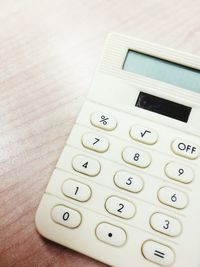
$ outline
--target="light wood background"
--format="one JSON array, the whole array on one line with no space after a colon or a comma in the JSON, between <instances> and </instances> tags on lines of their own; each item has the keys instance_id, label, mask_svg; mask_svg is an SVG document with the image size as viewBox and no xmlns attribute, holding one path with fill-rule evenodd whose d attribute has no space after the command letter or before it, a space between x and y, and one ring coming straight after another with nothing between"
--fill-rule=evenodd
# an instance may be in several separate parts
<instances>
[{"instance_id":1,"label":"light wood background","mask_svg":"<svg viewBox=\"0 0 200 267\"><path fill-rule=\"evenodd\" d=\"M34 224L34 215L47 183L61 151L86 95L96 66L98 62L107 33L114 31L127 34L190 52L200 54L200 0L194 0L98 0L17 0L0 0L0 267L18 266L23 267L41 267L45 266L70 267L99 267L104 265L70 250L43 239L37 234Z\"/></svg>"}]
</instances>

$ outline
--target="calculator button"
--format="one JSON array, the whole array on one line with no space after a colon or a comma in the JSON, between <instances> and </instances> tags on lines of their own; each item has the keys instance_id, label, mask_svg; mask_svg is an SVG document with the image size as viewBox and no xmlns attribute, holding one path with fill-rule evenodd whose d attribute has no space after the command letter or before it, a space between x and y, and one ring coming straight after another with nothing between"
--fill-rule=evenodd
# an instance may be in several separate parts
<instances>
[{"instance_id":1,"label":"calculator button","mask_svg":"<svg viewBox=\"0 0 200 267\"><path fill-rule=\"evenodd\" d=\"M96 235L99 240L103 242L117 247L121 246L125 244L127 238L126 233L121 227L118 227L111 224L107 223L104 222L99 224L96 229Z\"/></svg>"},{"instance_id":2,"label":"calculator button","mask_svg":"<svg viewBox=\"0 0 200 267\"><path fill-rule=\"evenodd\" d=\"M64 182L62 187L62 191L65 196L69 197L78 201L83 202L87 201L91 196L91 191L90 187L82 183L78 182L73 179L69 179Z\"/></svg>"},{"instance_id":3,"label":"calculator button","mask_svg":"<svg viewBox=\"0 0 200 267\"><path fill-rule=\"evenodd\" d=\"M112 196L108 198L105 205L107 211L112 214L125 219L129 219L133 217L135 214L136 210L135 205L130 202L126 200L115 196Z\"/></svg>"},{"instance_id":4,"label":"calculator button","mask_svg":"<svg viewBox=\"0 0 200 267\"><path fill-rule=\"evenodd\" d=\"M132 147L127 147L123 150L122 155L122 157L125 162L132 165L142 168L145 168L149 166L151 162L151 156L146 152L136 148Z\"/></svg>"},{"instance_id":5,"label":"calculator button","mask_svg":"<svg viewBox=\"0 0 200 267\"><path fill-rule=\"evenodd\" d=\"M188 141L180 139L176 139L172 144L172 149L174 153L180 156L190 159L195 159L199 156L200 152L200 147L195 144L192 143Z\"/></svg>"},{"instance_id":6,"label":"calculator button","mask_svg":"<svg viewBox=\"0 0 200 267\"><path fill-rule=\"evenodd\" d=\"M117 123L116 119L108 114L101 112L96 112L92 114L90 120L92 125L94 125L96 127L109 131L111 131L115 129L117 125Z\"/></svg>"},{"instance_id":7,"label":"calculator button","mask_svg":"<svg viewBox=\"0 0 200 267\"><path fill-rule=\"evenodd\" d=\"M142 179L140 176L124 171L119 171L115 174L114 178L114 182L116 185L116 186L120 188L131 192L136 193L140 192L143 188L144 184Z\"/></svg>"},{"instance_id":8,"label":"calculator button","mask_svg":"<svg viewBox=\"0 0 200 267\"><path fill-rule=\"evenodd\" d=\"M172 237L178 236L180 234L182 230L182 226L180 222L176 219L170 216L166 215L162 213L156 213L152 215L150 219L150 224L153 229L159 232Z\"/></svg>"},{"instance_id":9,"label":"calculator button","mask_svg":"<svg viewBox=\"0 0 200 267\"><path fill-rule=\"evenodd\" d=\"M82 136L82 142L83 146L87 148L97 152L102 152L100 153L107 151L109 147L109 141L105 138L101 136L91 133L87 133Z\"/></svg>"},{"instance_id":10,"label":"calculator button","mask_svg":"<svg viewBox=\"0 0 200 267\"><path fill-rule=\"evenodd\" d=\"M186 207L188 203L188 198L186 194L182 192L172 188L168 187L164 187L160 189L158 193L158 197L160 201L161 202L166 205L179 209L182 209Z\"/></svg>"},{"instance_id":11,"label":"calculator button","mask_svg":"<svg viewBox=\"0 0 200 267\"><path fill-rule=\"evenodd\" d=\"M191 167L180 164L180 163L171 162L167 164L165 168L165 172L168 177L172 179L186 184L192 182L194 178L194 172Z\"/></svg>"},{"instance_id":12,"label":"calculator button","mask_svg":"<svg viewBox=\"0 0 200 267\"><path fill-rule=\"evenodd\" d=\"M68 207L61 205L57 205L59 206L55 206L52 210L52 214L51 212L52 219L57 223L60 224L69 228L75 228L79 226L81 222L81 214L77 211Z\"/></svg>"},{"instance_id":13,"label":"calculator button","mask_svg":"<svg viewBox=\"0 0 200 267\"><path fill-rule=\"evenodd\" d=\"M79 155L74 157L72 162L72 166L74 170L83 174L85 174L89 176L95 176L99 174L100 170L100 163L96 160L86 156L82 155Z\"/></svg>"},{"instance_id":14,"label":"calculator button","mask_svg":"<svg viewBox=\"0 0 200 267\"><path fill-rule=\"evenodd\" d=\"M162 266L171 266L175 260L175 255L172 249L167 246L151 240L150 240L148 241L147 241L143 244L142 249L143 254L146 259L154 263L158 264Z\"/></svg>"},{"instance_id":15,"label":"calculator button","mask_svg":"<svg viewBox=\"0 0 200 267\"><path fill-rule=\"evenodd\" d=\"M147 144L152 145L156 143L158 139L158 135L156 131L152 129L143 126L137 125L133 125L130 131L130 134L131 138L142 143L143 143Z\"/></svg>"}]
</instances>

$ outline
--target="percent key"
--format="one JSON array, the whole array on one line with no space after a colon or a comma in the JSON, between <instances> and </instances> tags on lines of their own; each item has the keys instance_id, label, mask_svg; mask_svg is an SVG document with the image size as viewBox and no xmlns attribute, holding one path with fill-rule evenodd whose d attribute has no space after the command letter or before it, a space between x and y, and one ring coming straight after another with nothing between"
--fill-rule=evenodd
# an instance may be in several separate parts
<instances>
[{"instance_id":1,"label":"percent key","mask_svg":"<svg viewBox=\"0 0 200 267\"><path fill-rule=\"evenodd\" d=\"M115 129L117 125L117 121L114 117L107 114L103 114L100 112L96 112L91 115L91 122L93 126L109 131L111 131Z\"/></svg>"}]
</instances>

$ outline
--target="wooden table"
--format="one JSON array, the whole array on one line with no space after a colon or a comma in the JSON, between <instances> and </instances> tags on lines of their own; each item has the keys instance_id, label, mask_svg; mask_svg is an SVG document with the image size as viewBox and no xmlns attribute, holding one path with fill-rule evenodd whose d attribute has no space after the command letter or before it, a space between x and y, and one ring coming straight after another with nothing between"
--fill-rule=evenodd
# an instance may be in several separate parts
<instances>
[{"instance_id":1,"label":"wooden table","mask_svg":"<svg viewBox=\"0 0 200 267\"><path fill-rule=\"evenodd\" d=\"M107 33L114 31L127 34L190 52L200 54L200 0L167 0L125 0L121 1L89 0L70 1L66 0L20 0L0 0L0 134L0 173L1 177L0 190L0 267L18 266L23 267L57 266L62 267L106 266L93 260L44 239L39 236L35 229L34 222L34 215L47 183L65 142L83 102L89 87L94 71L99 59Z\"/></svg>"}]
</instances>

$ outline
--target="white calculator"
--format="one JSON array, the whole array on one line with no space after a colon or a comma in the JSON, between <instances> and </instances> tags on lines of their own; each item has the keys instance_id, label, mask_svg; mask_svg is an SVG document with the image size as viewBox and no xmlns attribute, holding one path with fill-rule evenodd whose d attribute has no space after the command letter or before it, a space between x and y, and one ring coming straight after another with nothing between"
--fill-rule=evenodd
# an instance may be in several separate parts
<instances>
[{"instance_id":1,"label":"white calculator","mask_svg":"<svg viewBox=\"0 0 200 267\"><path fill-rule=\"evenodd\" d=\"M112 32L107 39L102 59L94 77L90 92L84 104L68 139L43 196L36 215L36 226L41 235L51 240L112 266L123 267L154 267L158 266L189 267L200 267L200 57L163 47L159 45L117 34Z\"/></svg>"}]
</instances>

